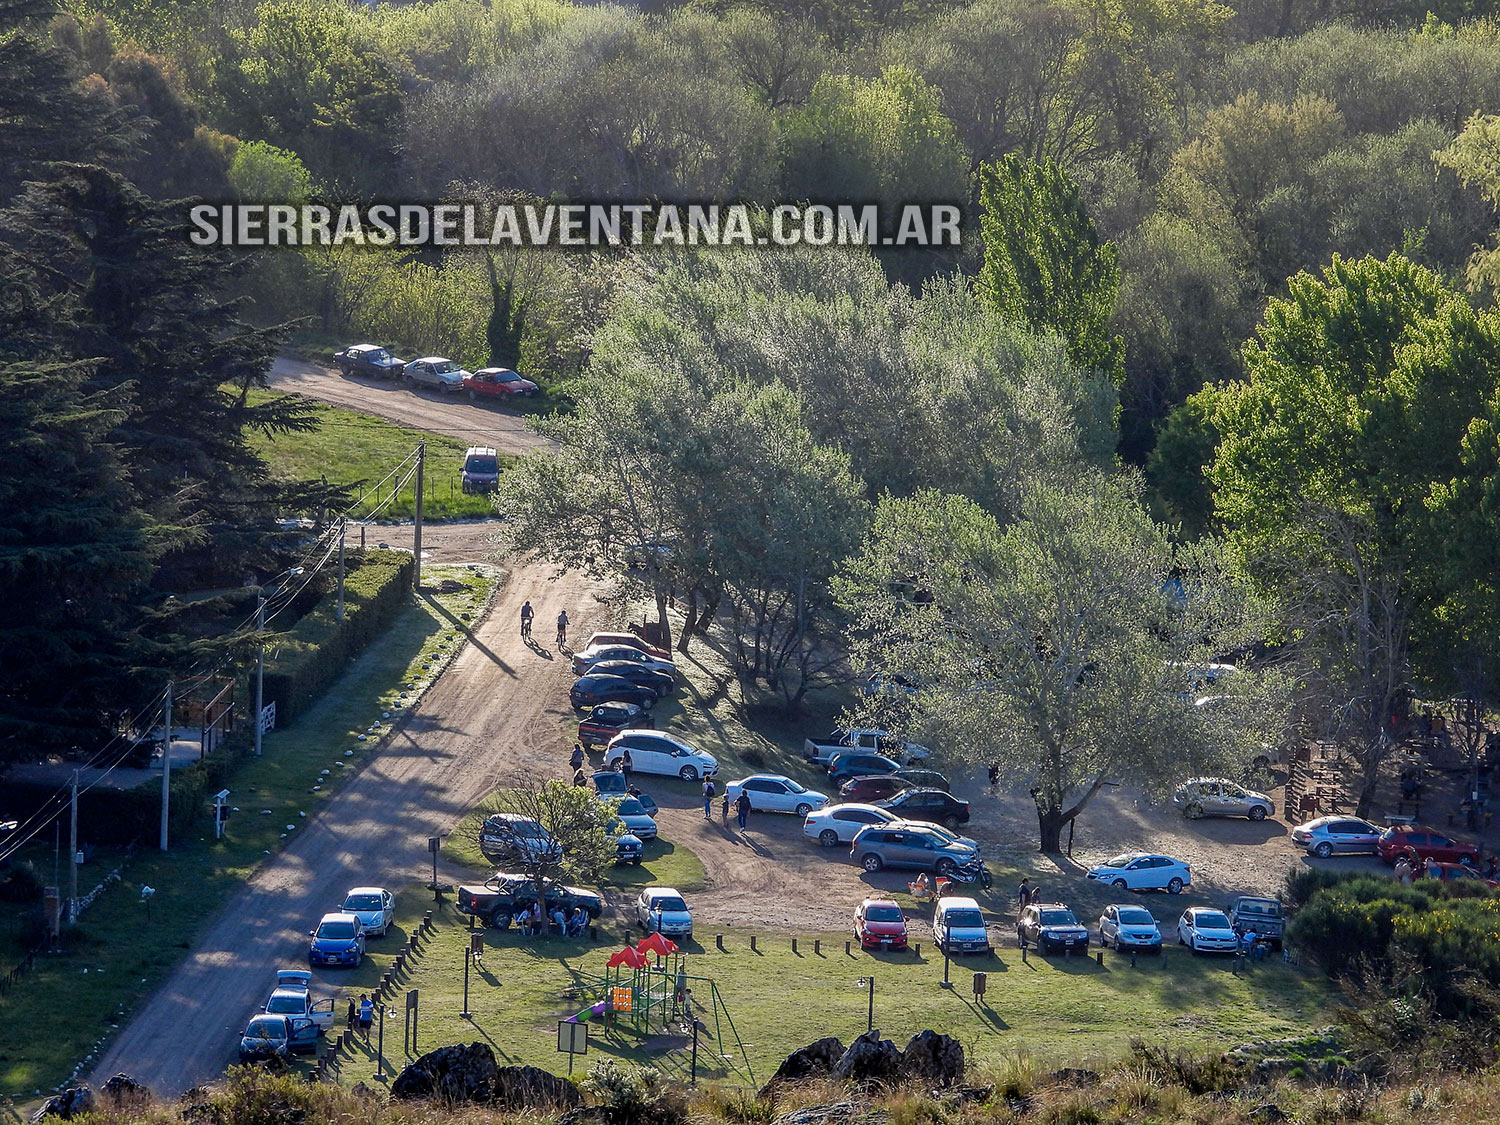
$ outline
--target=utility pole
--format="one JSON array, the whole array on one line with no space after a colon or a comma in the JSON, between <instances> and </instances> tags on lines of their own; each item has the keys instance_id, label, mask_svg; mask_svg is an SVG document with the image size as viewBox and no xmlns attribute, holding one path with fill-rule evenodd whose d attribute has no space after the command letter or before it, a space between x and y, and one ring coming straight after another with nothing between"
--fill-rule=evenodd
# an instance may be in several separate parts
<instances>
[{"instance_id":1,"label":"utility pole","mask_svg":"<svg viewBox=\"0 0 1500 1125\"><path fill-rule=\"evenodd\" d=\"M76 920L76 914L78 895L78 795L79 771L75 769L72 775L70 806L71 815L70 824L70 878L68 908L67 912L70 920Z\"/></svg>"},{"instance_id":2,"label":"utility pole","mask_svg":"<svg viewBox=\"0 0 1500 1125\"><path fill-rule=\"evenodd\" d=\"M414 500L414 592L419 594L421 586L421 550L423 511L423 480L425 472L425 441L419 441L417 448L417 458Z\"/></svg>"},{"instance_id":3,"label":"utility pole","mask_svg":"<svg viewBox=\"0 0 1500 1125\"><path fill-rule=\"evenodd\" d=\"M172 743L172 707L173 683L168 680L164 701L164 729L161 816L159 849L164 852L168 851L169 835L168 824L169 808L170 758Z\"/></svg>"},{"instance_id":4,"label":"utility pole","mask_svg":"<svg viewBox=\"0 0 1500 1125\"><path fill-rule=\"evenodd\" d=\"M254 726L253 751L255 756L260 756L262 752L263 711L264 629L266 598L263 587L258 598L256 622L258 645L254 703Z\"/></svg>"},{"instance_id":5,"label":"utility pole","mask_svg":"<svg viewBox=\"0 0 1500 1125\"><path fill-rule=\"evenodd\" d=\"M341 516L340 523L337 562L337 589L336 620L342 624L344 618L345 550L345 541L346 521Z\"/></svg>"}]
</instances>

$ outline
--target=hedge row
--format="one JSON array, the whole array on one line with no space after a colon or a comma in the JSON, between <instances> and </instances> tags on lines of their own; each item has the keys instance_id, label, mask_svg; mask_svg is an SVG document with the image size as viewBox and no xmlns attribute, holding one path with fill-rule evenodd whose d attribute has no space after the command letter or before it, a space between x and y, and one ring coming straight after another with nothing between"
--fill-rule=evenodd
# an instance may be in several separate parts
<instances>
[{"instance_id":1,"label":"hedge row","mask_svg":"<svg viewBox=\"0 0 1500 1125\"><path fill-rule=\"evenodd\" d=\"M409 553L378 549L352 555L348 561L345 583L345 615L342 624L336 620L336 597L327 595L288 632L278 636L270 646L264 674L264 702L275 702L277 726L290 724L322 696L353 659L384 631L400 608L407 603L412 581L414 560Z\"/></svg>"}]
</instances>

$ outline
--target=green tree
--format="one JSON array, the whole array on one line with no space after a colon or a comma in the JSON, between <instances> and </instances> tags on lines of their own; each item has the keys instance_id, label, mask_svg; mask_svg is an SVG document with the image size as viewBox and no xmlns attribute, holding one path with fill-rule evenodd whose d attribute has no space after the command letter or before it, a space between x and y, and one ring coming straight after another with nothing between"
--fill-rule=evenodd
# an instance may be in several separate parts
<instances>
[{"instance_id":1,"label":"green tree","mask_svg":"<svg viewBox=\"0 0 1500 1125\"><path fill-rule=\"evenodd\" d=\"M513 786L499 791L496 798L503 811L516 813L541 825L560 846L554 850L539 848L523 850L513 863L519 872L530 875L536 888L537 906L546 917L544 897L548 881L571 879L583 883L596 882L612 863L617 850L612 828L617 820L618 800L605 800L590 787L577 786L555 779L541 781L519 777Z\"/></svg>"},{"instance_id":2,"label":"green tree","mask_svg":"<svg viewBox=\"0 0 1500 1125\"><path fill-rule=\"evenodd\" d=\"M1465 185L1477 189L1492 207L1500 208L1500 116L1476 114L1466 122L1463 130L1451 144L1433 153L1434 160L1441 166L1452 170ZM1468 278L1472 288L1500 292L1500 244L1476 250L1468 262Z\"/></svg>"},{"instance_id":3,"label":"green tree","mask_svg":"<svg viewBox=\"0 0 1500 1125\"><path fill-rule=\"evenodd\" d=\"M1248 605L1209 547L1175 547L1145 513L1130 480L1091 478L1065 490L1041 486L1023 500L1017 519L1006 527L968 500L934 493L882 501L863 552L848 564L835 590L855 621L860 662L902 674L922 687L899 705L908 712L897 724L965 767L991 766L1006 782L1029 787L1035 803L1041 851L1060 852L1062 832L1113 777L1161 794L1191 772L1238 772L1246 767L1258 742L1281 723L1276 697L1248 675L1231 678L1232 701L1222 708L1197 707L1183 692L1184 664L1200 663L1253 634Z\"/></svg>"},{"instance_id":4,"label":"green tree","mask_svg":"<svg viewBox=\"0 0 1500 1125\"><path fill-rule=\"evenodd\" d=\"M1058 165L1008 156L980 171L981 226L985 245L985 259L979 282L982 293L998 316L1031 326L1038 331L1054 330L1065 340L1070 357L1083 367L1098 370L1118 383L1122 370L1122 342L1110 327L1120 276L1115 245L1100 240L1072 179Z\"/></svg>"}]
</instances>

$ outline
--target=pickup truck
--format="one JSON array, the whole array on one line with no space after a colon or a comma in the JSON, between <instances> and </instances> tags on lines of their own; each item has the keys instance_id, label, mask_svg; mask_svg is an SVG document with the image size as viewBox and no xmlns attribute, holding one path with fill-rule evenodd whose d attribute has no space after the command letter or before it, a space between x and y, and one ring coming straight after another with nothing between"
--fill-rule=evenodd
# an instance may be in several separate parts
<instances>
[{"instance_id":1,"label":"pickup truck","mask_svg":"<svg viewBox=\"0 0 1500 1125\"><path fill-rule=\"evenodd\" d=\"M333 998L313 1001L310 991L311 974L304 970L284 970L277 971L276 986L261 1009L264 1014L286 1016L296 1028L303 1020L310 1020L319 1036L332 1029L335 1016Z\"/></svg>"},{"instance_id":2,"label":"pickup truck","mask_svg":"<svg viewBox=\"0 0 1500 1125\"><path fill-rule=\"evenodd\" d=\"M1285 920L1281 904L1278 900L1260 897L1242 896L1226 905L1225 911L1235 932L1243 937L1247 933L1255 933L1260 941L1268 942L1278 952L1282 947Z\"/></svg>"},{"instance_id":3,"label":"pickup truck","mask_svg":"<svg viewBox=\"0 0 1500 1125\"><path fill-rule=\"evenodd\" d=\"M854 750L885 756L904 764L925 759L929 753L927 748L916 744L906 743L883 731L854 729L850 730L836 729L821 738L809 738L804 741L804 757L827 769L835 755Z\"/></svg>"},{"instance_id":4,"label":"pickup truck","mask_svg":"<svg viewBox=\"0 0 1500 1125\"><path fill-rule=\"evenodd\" d=\"M504 929L510 926L512 917L522 908L536 902L535 883L531 875L497 872L481 885L466 885L458 887L457 902L459 912L483 919L487 925ZM549 911L556 904L569 914L577 906L581 906L592 920L602 913L604 903L599 893L581 888L564 886L551 879L544 879L544 903Z\"/></svg>"}]
</instances>

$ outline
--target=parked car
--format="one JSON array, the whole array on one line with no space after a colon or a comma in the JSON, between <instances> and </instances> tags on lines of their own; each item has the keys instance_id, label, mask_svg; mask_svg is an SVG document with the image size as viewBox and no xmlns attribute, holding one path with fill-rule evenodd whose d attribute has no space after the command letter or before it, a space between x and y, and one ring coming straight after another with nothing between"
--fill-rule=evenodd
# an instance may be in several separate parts
<instances>
[{"instance_id":1,"label":"parked car","mask_svg":"<svg viewBox=\"0 0 1500 1125\"><path fill-rule=\"evenodd\" d=\"M870 775L855 777L843 783L839 789L840 798L846 801L871 803L888 800L904 790L911 784L904 779L892 774L885 775Z\"/></svg>"},{"instance_id":2,"label":"parked car","mask_svg":"<svg viewBox=\"0 0 1500 1125\"><path fill-rule=\"evenodd\" d=\"M854 917L854 935L863 948L906 949L908 942L908 931L903 911L897 903L888 899L864 899L856 910Z\"/></svg>"},{"instance_id":3,"label":"parked car","mask_svg":"<svg viewBox=\"0 0 1500 1125\"><path fill-rule=\"evenodd\" d=\"M736 803L742 791L748 795L751 809L757 811L790 812L803 817L827 805L830 799L826 794L806 789L797 782L783 775L758 774L727 783L726 791L732 805Z\"/></svg>"},{"instance_id":4,"label":"parked car","mask_svg":"<svg viewBox=\"0 0 1500 1125\"><path fill-rule=\"evenodd\" d=\"M487 860L496 864L514 863L529 864L545 858L556 861L562 857L562 845L539 823L520 814L503 812L489 815L485 818L480 831L481 850Z\"/></svg>"},{"instance_id":5,"label":"parked car","mask_svg":"<svg viewBox=\"0 0 1500 1125\"><path fill-rule=\"evenodd\" d=\"M394 896L388 889L374 887L356 887L349 891L340 907L341 911L354 915L358 920L366 936L384 937L393 921L394 909Z\"/></svg>"},{"instance_id":6,"label":"parked car","mask_svg":"<svg viewBox=\"0 0 1500 1125\"><path fill-rule=\"evenodd\" d=\"M1264 820L1274 808L1271 798L1264 794L1247 789L1230 780L1219 778L1198 778L1185 782L1175 790L1173 804L1188 817L1194 819L1206 816L1245 816L1254 821Z\"/></svg>"},{"instance_id":7,"label":"parked car","mask_svg":"<svg viewBox=\"0 0 1500 1125\"><path fill-rule=\"evenodd\" d=\"M852 751L859 751L899 760L903 764L925 759L929 753L926 747L905 742L882 730L837 728L820 738L804 739L804 757L821 765L827 767L836 755Z\"/></svg>"},{"instance_id":8,"label":"parked car","mask_svg":"<svg viewBox=\"0 0 1500 1125\"><path fill-rule=\"evenodd\" d=\"M947 792L951 791L951 786L948 778L935 770L916 768L904 768L897 771L891 776L907 782L914 787L938 789Z\"/></svg>"},{"instance_id":9,"label":"parked car","mask_svg":"<svg viewBox=\"0 0 1500 1125\"><path fill-rule=\"evenodd\" d=\"M333 1028L334 1014L334 999L314 1000L311 995L311 973L305 970L295 969L277 970L275 987L261 1009L265 1014L312 1022L316 1034L322 1034Z\"/></svg>"},{"instance_id":10,"label":"parked car","mask_svg":"<svg viewBox=\"0 0 1500 1125\"><path fill-rule=\"evenodd\" d=\"M675 676L675 662L654 657L630 644L591 646L575 653L571 659L574 672L581 675L601 661L612 660L627 660L652 670Z\"/></svg>"},{"instance_id":11,"label":"parked car","mask_svg":"<svg viewBox=\"0 0 1500 1125\"><path fill-rule=\"evenodd\" d=\"M866 826L854 836L850 854L855 863L872 873L885 867L914 868L933 871L946 876L962 866L979 863L980 859L978 847L927 825L904 821L894 821L888 824Z\"/></svg>"},{"instance_id":12,"label":"parked car","mask_svg":"<svg viewBox=\"0 0 1500 1125\"><path fill-rule=\"evenodd\" d=\"M691 913L681 894L671 887L647 887L641 893L636 903L637 920L642 929L652 932L659 932L668 937L680 937L691 941L693 924Z\"/></svg>"},{"instance_id":13,"label":"parked car","mask_svg":"<svg viewBox=\"0 0 1500 1125\"><path fill-rule=\"evenodd\" d=\"M240 1038L238 1052L239 1062L244 1063L272 1058L287 1060L296 1052L316 1052L318 1036L317 1028L310 1019L294 1019L284 1016L261 1013L252 1017Z\"/></svg>"},{"instance_id":14,"label":"parked car","mask_svg":"<svg viewBox=\"0 0 1500 1125\"><path fill-rule=\"evenodd\" d=\"M1158 923L1152 914L1144 908L1133 904L1115 904L1106 907L1099 919L1099 940L1101 946L1112 947L1118 950L1141 950L1152 953L1160 952L1162 945L1162 937Z\"/></svg>"},{"instance_id":15,"label":"parked car","mask_svg":"<svg viewBox=\"0 0 1500 1125\"><path fill-rule=\"evenodd\" d=\"M1282 949L1285 918L1281 904L1278 899L1253 896L1240 896L1226 905L1225 912L1235 933L1242 937L1250 932L1256 934L1258 941L1264 941L1277 950Z\"/></svg>"},{"instance_id":16,"label":"parked car","mask_svg":"<svg viewBox=\"0 0 1500 1125\"><path fill-rule=\"evenodd\" d=\"M1178 922L1178 943L1186 946L1195 954L1203 952L1239 952L1240 940L1229 919L1221 910L1193 906L1184 912Z\"/></svg>"},{"instance_id":17,"label":"parked car","mask_svg":"<svg viewBox=\"0 0 1500 1125\"><path fill-rule=\"evenodd\" d=\"M932 921L933 936L938 948L949 954L991 952L987 926L978 903L973 898L955 897L940 898L936 904Z\"/></svg>"},{"instance_id":18,"label":"parked car","mask_svg":"<svg viewBox=\"0 0 1500 1125\"><path fill-rule=\"evenodd\" d=\"M614 865L634 864L638 865L643 861L644 842L638 837L625 831L616 836L616 853L614 859Z\"/></svg>"},{"instance_id":19,"label":"parked car","mask_svg":"<svg viewBox=\"0 0 1500 1125\"><path fill-rule=\"evenodd\" d=\"M674 735L662 731L627 730L611 739L605 751L605 765L616 768L626 748L631 752L633 772L680 777L682 781L692 782L718 774L718 762L712 755L698 749Z\"/></svg>"},{"instance_id":20,"label":"parked car","mask_svg":"<svg viewBox=\"0 0 1500 1125\"><path fill-rule=\"evenodd\" d=\"M618 818L628 832L640 838L644 842L658 837L658 827L656 821L636 798L627 795L619 800Z\"/></svg>"},{"instance_id":21,"label":"parked car","mask_svg":"<svg viewBox=\"0 0 1500 1125\"><path fill-rule=\"evenodd\" d=\"M447 393L456 393L462 389L464 378L468 373L451 360L441 357L431 356L412 361L404 369L404 378L411 388L426 387Z\"/></svg>"},{"instance_id":22,"label":"parked car","mask_svg":"<svg viewBox=\"0 0 1500 1125\"><path fill-rule=\"evenodd\" d=\"M376 344L356 344L334 353L333 360L345 377L360 376L389 379L401 375L407 362L393 356L388 349Z\"/></svg>"},{"instance_id":23,"label":"parked car","mask_svg":"<svg viewBox=\"0 0 1500 1125\"><path fill-rule=\"evenodd\" d=\"M1460 863L1435 863L1427 866L1424 873L1428 877L1436 878L1442 881L1474 881L1481 882L1490 889L1500 887L1500 881L1481 875L1470 866Z\"/></svg>"},{"instance_id":24,"label":"parked car","mask_svg":"<svg viewBox=\"0 0 1500 1125\"><path fill-rule=\"evenodd\" d=\"M970 818L969 802L954 797L943 790L923 788L909 788L896 796L878 803L902 819L925 821L941 824L951 829L967 823Z\"/></svg>"},{"instance_id":25,"label":"parked car","mask_svg":"<svg viewBox=\"0 0 1500 1125\"><path fill-rule=\"evenodd\" d=\"M1439 862L1477 864L1479 851L1478 845L1454 840L1429 827L1416 825L1397 825L1383 830L1377 842L1377 854L1388 864L1394 865L1398 856L1408 848L1412 848L1421 859L1431 858Z\"/></svg>"},{"instance_id":26,"label":"parked car","mask_svg":"<svg viewBox=\"0 0 1500 1125\"><path fill-rule=\"evenodd\" d=\"M570 688L570 701L575 710L581 710L609 702L630 703L643 710L649 710L656 703L658 698L655 692L617 676L601 675L586 675L578 678Z\"/></svg>"},{"instance_id":27,"label":"parked car","mask_svg":"<svg viewBox=\"0 0 1500 1125\"><path fill-rule=\"evenodd\" d=\"M520 376L513 370L506 368L484 368L465 376L462 385L472 401L481 397L504 399L535 396L540 391L537 384Z\"/></svg>"},{"instance_id":28,"label":"parked car","mask_svg":"<svg viewBox=\"0 0 1500 1125\"><path fill-rule=\"evenodd\" d=\"M308 955L309 965L347 966L357 967L361 964L365 951L364 930L359 918L352 914L339 911L323 915L315 929L309 932L310 941Z\"/></svg>"},{"instance_id":29,"label":"parked car","mask_svg":"<svg viewBox=\"0 0 1500 1125\"><path fill-rule=\"evenodd\" d=\"M1089 879L1110 884L1116 888L1135 890L1164 889L1175 895L1191 883L1190 865L1164 855L1137 852L1120 855L1090 869L1086 874Z\"/></svg>"},{"instance_id":30,"label":"parked car","mask_svg":"<svg viewBox=\"0 0 1500 1125\"><path fill-rule=\"evenodd\" d=\"M827 767L831 783L841 787L843 783L856 777L871 775L892 775L899 767L896 762L883 756L861 751L849 751L835 756Z\"/></svg>"},{"instance_id":31,"label":"parked car","mask_svg":"<svg viewBox=\"0 0 1500 1125\"><path fill-rule=\"evenodd\" d=\"M858 831L869 824L887 824L897 819L889 811L870 804L858 803L845 803L823 807L808 814L804 821L804 834L825 847L833 847L841 843L851 843Z\"/></svg>"},{"instance_id":32,"label":"parked car","mask_svg":"<svg viewBox=\"0 0 1500 1125\"><path fill-rule=\"evenodd\" d=\"M1331 815L1318 818L1293 828L1291 838L1294 845L1317 857L1326 858L1338 853L1375 853L1378 840L1384 829L1360 818L1348 816Z\"/></svg>"},{"instance_id":33,"label":"parked car","mask_svg":"<svg viewBox=\"0 0 1500 1125\"><path fill-rule=\"evenodd\" d=\"M578 741L586 750L607 743L614 735L625 729L654 728L654 721L639 705L622 702L608 702L594 706L587 717L580 721L578 729Z\"/></svg>"},{"instance_id":34,"label":"parked car","mask_svg":"<svg viewBox=\"0 0 1500 1125\"><path fill-rule=\"evenodd\" d=\"M1023 909L1016 923L1018 945L1033 945L1043 954L1066 950L1087 952L1089 941L1089 931L1080 923L1071 909L1061 903L1031 904Z\"/></svg>"},{"instance_id":35,"label":"parked car","mask_svg":"<svg viewBox=\"0 0 1500 1125\"><path fill-rule=\"evenodd\" d=\"M483 884L459 886L457 896L458 911L483 919L487 925L508 928L513 917L521 909L536 903L536 881L530 874L496 871ZM543 878L543 901L549 913L555 906L570 915L575 907L582 907L591 919L599 918L604 908L603 899L597 892L584 888L563 885L550 878Z\"/></svg>"},{"instance_id":36,"label":"parked car","mask_svg":"<svg viewBox=\"0 0 1500 1125\"><path fill-rule=\"evenodd\" d=\"M670 674L647 667L636 661L611 659L597 662L588 669L588 675L603 675L616 676L653 691L659 698L669 696L676 692L676 683L674 677Z\"/></svg>"},{"instance_id":37,"label":"parked car","mask_svg":"<svg viewBox=\"0 0 1500 1125\"><path fill-rule=\"evenodd\" d=\"M461 489L465 494L494 492L498 489L499 477L499 465L496 450L490 447L471 447L466 450L461 476Z\"/></svg>"},{"instance_id":38,"label":"parked car","mask_svg":"<svg viewBox=\"0 0 1500 1125\"><path fill-rule=\"evenodd\" d=\"M668 650L650 644L642 638L631 632L599 631L591 635L583 647L584 649L600 647L623 645L636 648L647 655L663 661L673 661L673 654Z\"/></svg>"},{"instance_id":39,"label":"parked car","mask_svg":"<svg viewBox=\"0 0 1500 1125\"><path fill-rule=\"evenodd\" d=\"M862 687L863 694L867 696L881 696L895 698L902 698L914 695L921 691L921 686L916 680L899 673L890 673L877 671L871 674L865 681Z\"/></svg>"}]
</instances>

